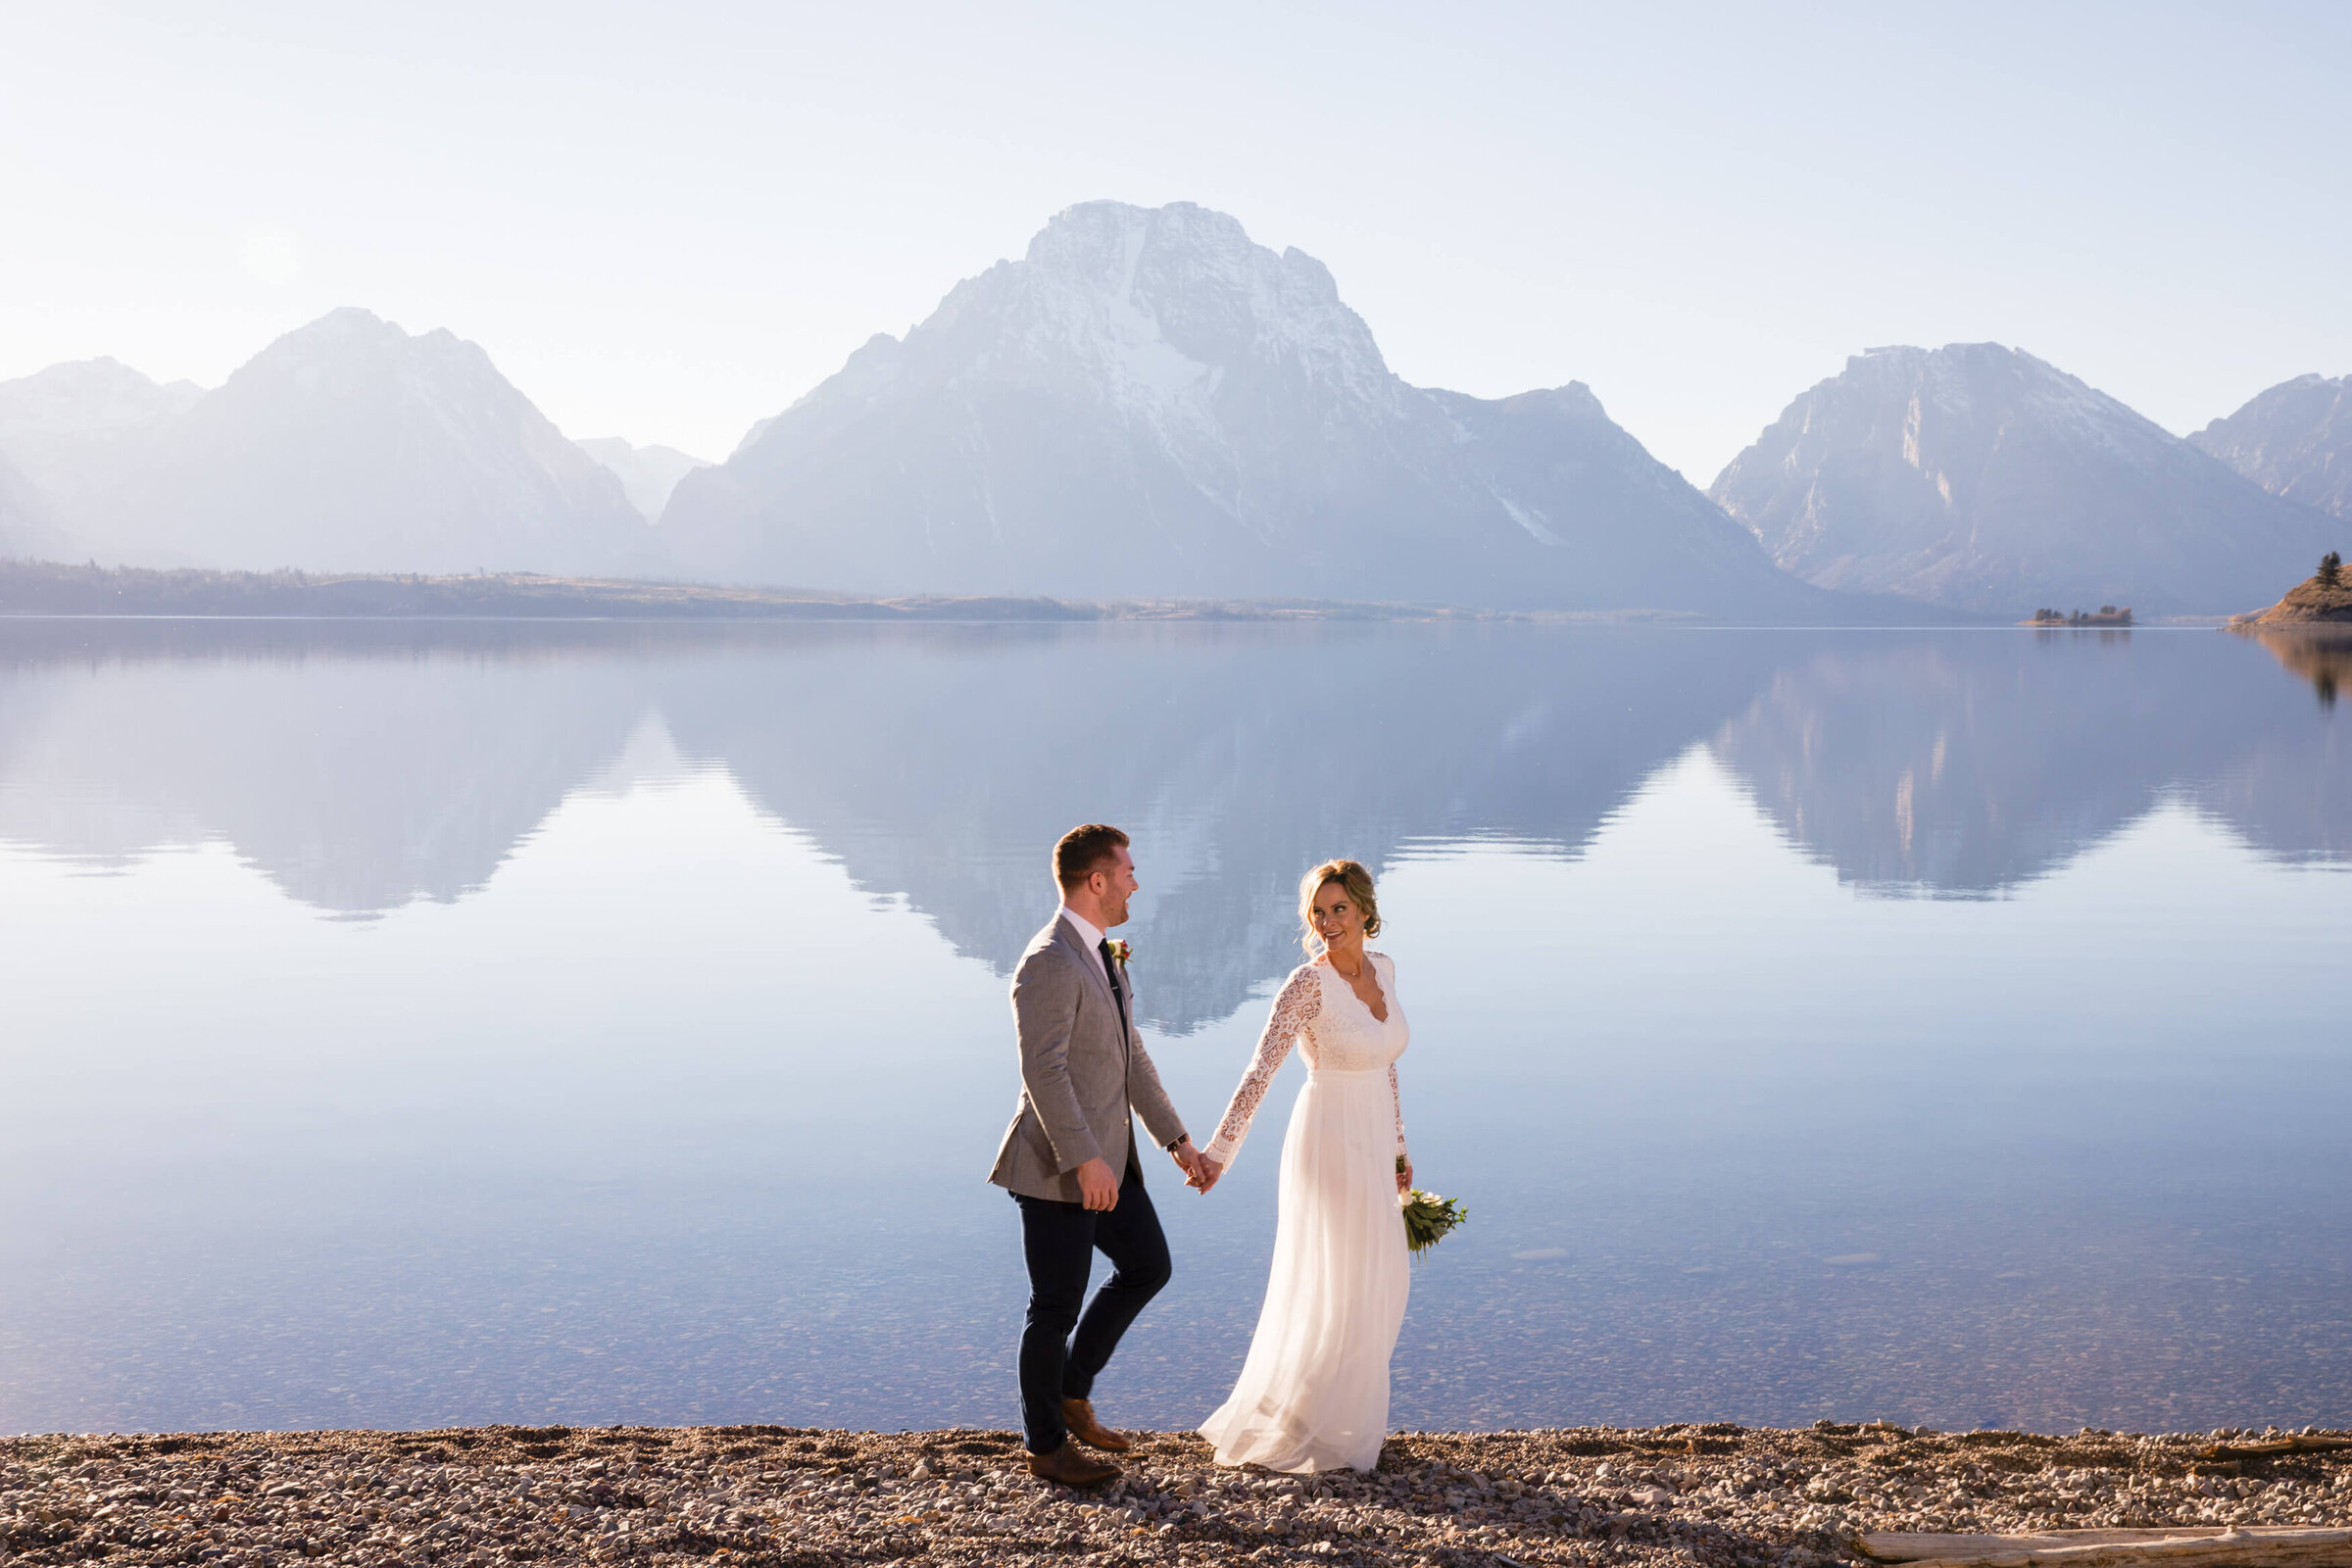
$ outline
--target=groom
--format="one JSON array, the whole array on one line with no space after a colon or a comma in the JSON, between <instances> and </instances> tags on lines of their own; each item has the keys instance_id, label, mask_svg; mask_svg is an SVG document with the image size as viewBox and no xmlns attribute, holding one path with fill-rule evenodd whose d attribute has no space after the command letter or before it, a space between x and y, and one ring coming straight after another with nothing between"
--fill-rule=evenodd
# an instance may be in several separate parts
<instances>
[{"instance_id":1,"label":"groom","mask_svg":"<svg viewBox=\"0 0 2352 1568\"><path fill-rule=\"evenodd\" d=\"M1195 1183L1205 1174L1136 1030L1123 950L1104 935L1125 921L1137 884L1127 835L1111 825L1088 824L1065 833L1053 853L1062 908L1025 951L1010 987L1023 1089L989 1180L1009 1190L1019 1207L1031 1293L1019 1353L1019 1379L1029 1469L1039 1476L1069 1486L1096 1486L1117 1478L1118 1468L1080 1450L1125 1451L1131 1442L1097 1422L1089 1396L1125 1329L1171 1276L1167 1245L1142 1178L1132 1123L1135 1114ZM1083 1303L1094 1250L1107 1256L1114 1271L1090 1303Z\"/></svg>"}]
</instances>

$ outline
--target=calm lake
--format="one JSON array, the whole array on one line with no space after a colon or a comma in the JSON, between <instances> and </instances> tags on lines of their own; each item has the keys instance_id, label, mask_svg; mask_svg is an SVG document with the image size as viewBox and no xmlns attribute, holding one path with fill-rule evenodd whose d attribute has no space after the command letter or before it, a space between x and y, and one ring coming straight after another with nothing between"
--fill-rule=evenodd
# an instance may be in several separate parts
<instances>
[{"instance_id":1,"label":"calm lake","mask_svg":"<svg viewBox=\"0 0 2352 1568\"><path fill-rule=\"evenodd\" d=\"M1008 964L1053 909L1049 845L1090 817L1130 829L1145 892L1127 935L1155 1058L1198 1138L1212 1130L1296 949L1295 879L1336 854L1373 864L1414 1041L1399 1070L1422 1183L1468 1202L1472 1223L1415 1268L1392 1419L1407 1429L1703 1420L2173 1428L2352 1421L2352 720L2312 662L2219 632L1766 631L1494 625L713 626L0 621L0 1431L748 1421L876 1427L1018 1424L1012 1360L1022 1295L1014 1205L981 1180L1014 1102ZM1150 1167L1178 1268L1097 1394L1114 1423L1189 1427L1219 1401L1242 1360L1270 1253L1279 1133L1303 1069L1290 1063L1232 1177L1206 1200Z\"/></svg>"}]
</instances>

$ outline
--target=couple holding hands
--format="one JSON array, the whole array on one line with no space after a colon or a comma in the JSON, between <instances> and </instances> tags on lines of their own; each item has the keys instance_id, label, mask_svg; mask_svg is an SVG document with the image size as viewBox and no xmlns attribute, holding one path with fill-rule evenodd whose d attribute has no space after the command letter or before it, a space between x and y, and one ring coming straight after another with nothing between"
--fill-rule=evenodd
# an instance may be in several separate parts
<instances>
[{"instance_id":1,"label":"couple holding hands","mask_svg":"<svg viewBox=\"0 0 2352 1568\"><path fill-rule=\"evenodd\" d=\"M1371 876L1354 860L1328 860L1300 882L1301 939L1311 956L1284 982L1250 1062L1206 1149L1194 1147L1139 1036L1124 943L1111 938L1138 887L1128 835L1095 823L1066 833L1053 852L1062 907L1027 947L1010 987L1020 1059L1021 1097L989 1178L1015 1198L1031 1290L1018 1361L1026 1447L1034 1474L1070 1486L1103 1485L1120 1471L1094 1453L1119 1453L1131 1444L1096 1420L1090 1395L1121 1335L1171 1275L1168 1247L1146 1187L1133 1126L1136 1116L1204 1196L1230 1167L1276 1071L1295 1045L1310 1066L1282 1149L1275 1246L1268 1287L1247 1359L1233 1394L1200 1428L1221 1463L1299 1473L1375 1467L1387 1427L1391 1359L1409 1293L1407 1238L1397 1203L1411 1183L1395 1066L1409 1038L1390 959L1363 945L1381 927ZM1090 1302L1085 1294L1096 1250L1114 1270Z\"/></svg>"}]
</instances>

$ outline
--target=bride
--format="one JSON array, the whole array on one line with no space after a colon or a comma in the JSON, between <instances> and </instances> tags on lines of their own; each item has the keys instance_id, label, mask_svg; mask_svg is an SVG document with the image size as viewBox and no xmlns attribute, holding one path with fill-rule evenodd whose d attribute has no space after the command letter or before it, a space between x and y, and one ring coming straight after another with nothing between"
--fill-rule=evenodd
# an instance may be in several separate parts
<instances>
[{"instance_id":1,"label":"bride","mask_svg":"<svg viewBox=\"0 0 2352 1568\"><path fill-rule=\"evenodd\" d=\"M1406 1049L1408 1030L1396 999L1393 960L1363 946L1381 927L1372 879L1362 864L1342 858L1317 866L1300 883L1301 942L1314 956L1292 973L1277 998L1252 1060L1203 1156L1200 1188L1204 1194L1231 1163L1278 1068L1296 1042L1310 1069L1295 1105L1282 1151L1276 1238L1267 1296L1234 1394L1198 1430L1214 1445L1216 1462L1295 1473L1375 1468L1387 1428L1391 1361L1409 1289L1406 1238L1397 1199L1411 1184L1394 1061Z\"/></svg>"}]
</instances>

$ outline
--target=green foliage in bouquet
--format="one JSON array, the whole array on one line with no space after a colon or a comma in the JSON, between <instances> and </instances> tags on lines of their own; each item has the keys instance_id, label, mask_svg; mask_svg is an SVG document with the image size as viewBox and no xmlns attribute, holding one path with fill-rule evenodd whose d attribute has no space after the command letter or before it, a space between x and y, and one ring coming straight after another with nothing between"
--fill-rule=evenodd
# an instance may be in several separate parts
<instances>
[{"instance_id":1,"label":"green foliage in bouquet","mask_svg":"<svg viewBox=\"0 0 2352 1568\"><path fill-rule=\"evenodd\" d=\"M1403 1195L1399 1200L1409 1251L1416 1256L1426 1251L1467 1219L1467 1210L1460 1202L1415 1188ZM1396 1167L1399 1174L1403 1173L1404 1161L1399 1155Z\"/></svg>"}]
</instances>

